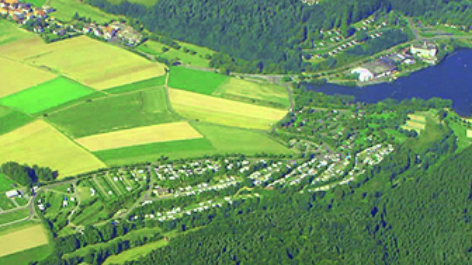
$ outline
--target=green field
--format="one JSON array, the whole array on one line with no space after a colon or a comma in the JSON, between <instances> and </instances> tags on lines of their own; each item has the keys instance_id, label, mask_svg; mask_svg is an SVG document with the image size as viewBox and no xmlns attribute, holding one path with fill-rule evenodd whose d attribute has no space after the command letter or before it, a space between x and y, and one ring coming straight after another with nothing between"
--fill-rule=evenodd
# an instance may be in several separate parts
<instances>
[{"instance_id":1,"label":"green field","mask_svg":"<svg viewBox=\"0 0 472 265\"><path fill-rule=\"evenodd\" d=\"M175 158L197 156L201 156L205 154L214 152L215 150L211 143L205 139L194 139L190 140L186 140L166 142L157 143L135 146L109 150L101 151L93 153L108 165L117 165L148 161L153 161L158 159L162 156L168 156Z\"/></svg>"},{"instance_id":2,"label":"green field","mask_svg":"<svg viewBox=\"0 0 472 265\"><path fill-rule=\"evenodd\" d=\"M200 71L186 68L182 67L173 67L171 69L169 78L168 85L173 88L186 90L203 94L210 95L224 82L229 78L223 75L218 74L211 72Z\"/></svg>"},{"instance_id":3,"label":"green field","mask_svg":"<svg viewBox=\"0 0 472 265\"><path fill-rule=\"evenodd\" d=\"M0 174L0 193L2 193L11 190L15 187L17 186L16 183L9 178L5 175L1 173ZM3 194L0 194L0 196L3 196Z\"/></svg>"},{"instance_id":4,"label":"green field","mask_svg":"<svg viewBox=\"0 0 472 265\"><path fill-rule=\"evenodd\" d=\"M8 210L15 209L16 207L16 206L12 201L12 200L5 196L4 192L3 194L0 194L0 208L5 211ZM1 220L1 215L0 218Z\"/></svg>"},{"instance_id":5,"label":"green field","mask_svg":"<svg viewBox=\"0 0 472 265\"><path fill-rule=\"evenodd\" d=\"M106 97L71 107L54 113L49 116L48 120L54 123L65 132L77 138L91 135L142 126L165 123L179 120L178 116L168 110L168 106L162 107L167 104L166 97L157 97L158 92L152 92L152 90ZM166 109L166 111L156 112L143 112L145 104L142 98L146 98L146 108L149 109L149 100L153 105L150 107L155 107L158 103L160 109ZM151 96L156 96L156 98L150 99ZM156 90L163 90L162 87Z\"/></svg>"},{"instance_id":6,"label":"green field","mask_svg":"<svg viewBox=\"0 0 472 265\"><path fill-rule=\"evenodd\" d=\"M2 45L20 40L26 38L34 36L32 35L34 34L30 33L23 29L18 28L13 22L2 20L0 20L0 45Z\"/></svg>"},{"instance_id":7,"label":"green field","mask_svg":"<svg viewBox=\"0 0 472 265\"><path fill-rule=\"evenodd\" d=\"M176 49L159 42L149 40L137 47L136 50L142 52L156 56L164 58L170 61L179 61L184 65L188 65L200 67L209 67L209 60L204 58L208 55L211 55L215 52L207 48L187 43L177 42L181 47L180 49ZM184 52L184 49L188 49L197 53L193 54L190 52ZM163 50L163 48L169 49L165 53Z\"/></svg>"},{"instance_id":8,"label":"green field","mask_svg":"<svg viewBox=\"0 0 472 265\"><path fill-rule=\"evenodd\" d=\"M447 131L445 126L442 125L435 121L428 112L426 115L426 125L424 130L422 131L420 136L416 139L409 139L404 143L409 144L412 149L417 152L422 152L428 148L430 144L441 139Z\"/></svg>"},{"instance_id":9,"label":"green field","mask_svg":"<svg viewBox=\"0 0 472 265\"><path fill-rule=\"evenodd\" d=\"M119 18L117 16L113 15L99 10L99 9L80 2L81 1L75 0L49 0L48 5L55 8L57 10L51 15L61 21L71 21L76 12L82 17L84 16L91 19L98 23L103 23L110 22L110 20Z\"/></svg>"},{"instance_id":10,"label":"green field","mask_svg":"<svg viewBox=\"0 0 472 265\"><path fill-rule=\"evenodd\" d=\"M127 261L135 260L142 256L143 256L149 253L158 248L168 245L168 241L164 240L160 240L158 241L149 243L142 246L133 248L123 252L117 255L109 257L105 262L104 265L109 264L123 264Z\"/></svg>"},{"instance_id":11,"label":"green field","mask_svg":"<svg viewBox=\"0 0 472 265\"><path fill-rule=\"evenodd\" d=\"M3 224L19 220L24 219L29 216L29 209L25 208L26 209L23 209L7 213L3 214L0 214L0 224Z\"/></svg>"},{"instance_id":12,"label":"green field","mask_svg":"<svg viewBox=\"0 0 472 265\"><path fill-rule=\"evenodd\" d=\"M94 93L94 90L91 89L63 77L58 78L39 85L17 93L0 99L0 104L29 114L33 114L84 96Z\"/></svg>"},{"instance_id":13,"label":"green field","mask_svg":"<svg viewBox=\"0 0 472 265\"><path fill-rule=\"evenodd\" d=\"M18 252L14 254L8 255L0 258L0 264L29 264L32 262L44 259L48 256L53 253L54 249L54 247L52 244L51 244L40 246L33 248L24 251Z\"/></svg>"},{"instance_id":14,"label":"green field","mask_svg":"<svg viewBox=\"0 0 472 265\"><path fill-rule=\"evenodd\" d=\"M167 94L165 89L163 88L158 88L160 89L156 89L144 91L140 94L142 98L142 112L147 113L164 112L169 110L169 107L167 103Z\"/></svg>"},{"instance_id":15,"label":"green field","mask_svg":"<svg viewBox=\"0 0 472 265\"><path fill-rule=\"evenodd\" d=\"M32 121L33 119L29 116L20 112L8 109L8 108L0 106L0 135L6 133L7 133L28 123Z\"/></svg>"},{"instance_id":16,"label":"green field","mask_svg":"<svg viewBox=\"0 0 472 265\"><path fill-rule=\"evenodd\" d=\"M103 91L105 92L113 94L117 94L122 93L145 89L157 87L164 85L166 80L166 75L158 77L134 83L121 86L112 88Z\"/></svg>"},{"instance_id":17,"label":"green field","mask_svg":"<svg viewBox=\"0 0 472 265\"><path fill-rule=\"evenodd\" d=\"M47 0L28 0L28 4L29 3L37 7L41 7L45 4Z\"/></svg>"}]
</instances>

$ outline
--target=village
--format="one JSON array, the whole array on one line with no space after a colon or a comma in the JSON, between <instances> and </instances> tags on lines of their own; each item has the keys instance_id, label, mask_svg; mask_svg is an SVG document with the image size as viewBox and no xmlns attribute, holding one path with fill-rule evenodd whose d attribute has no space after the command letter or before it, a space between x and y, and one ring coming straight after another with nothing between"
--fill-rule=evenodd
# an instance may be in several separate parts
<instances>
[{"instance_id":1,"label":"village","mask_svg":"<svg viewBox=\"0 0 472 265\"><path fill-rule=\"evenodd\" d=\"M66 24L57 20L54 16L55 9L48 6L36 7L32 4L15 0L0 0L0 15L4 18L16 23L20 26L28 30L38 34L48 42L55 41L84 34L103 40L122 44L126 46L132 47L138 44L143 40L143 36L133 28L122 21L111 21L110 23L101 25L93 22L85 23L76 19L71 23Z\"/></svg>"}]
</instances>

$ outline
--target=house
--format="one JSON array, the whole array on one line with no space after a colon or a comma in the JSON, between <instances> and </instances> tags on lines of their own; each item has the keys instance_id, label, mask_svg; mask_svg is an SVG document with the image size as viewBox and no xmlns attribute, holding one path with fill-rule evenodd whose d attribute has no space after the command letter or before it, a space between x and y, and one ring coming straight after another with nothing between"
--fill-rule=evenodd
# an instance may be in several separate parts
<instances>
[{"instance_id":1,"label":"house","mask_svg":"<svg viewBox=\"0 0 472 265\"><path fill-rule=\"evenodd\" d=\"M5 193L8 198L14 198L19 196L20 194L18 190L10 190L12 191L8 191Z\"/></svg>"},{"instance_id":2,"label":"house","mask_svg":"<svg viewBox=\"0 0 472 265\"><path fill-rule=\"evenodd\" d=\"M436 45L433 43L429 43L425 41L424 42L417 44L412 44L410 47L410 53L413 55L420 57L424 59L435 59L438 51Z\"/></svg>"}]
</instances>

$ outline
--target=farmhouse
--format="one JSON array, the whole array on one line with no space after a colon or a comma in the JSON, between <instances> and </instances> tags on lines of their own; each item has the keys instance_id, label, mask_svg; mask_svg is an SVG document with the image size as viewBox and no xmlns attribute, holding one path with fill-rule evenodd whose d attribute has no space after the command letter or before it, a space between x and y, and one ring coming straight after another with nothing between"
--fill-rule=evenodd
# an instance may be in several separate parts
<instances>
[{"instance_id":1,"label":"farmhouse","mask_svg":"<svg viewBox=\"0 0 472 265\"><path fill-rule=\"evenodd\" d=\"M375 61L364 64L359 67L352 70L351 73L359 75L358 79L362 82L366 82L376 78L384 77L392 74L396 69L396 67L391 60L387 59L376 59Z\"/></svg>"},{"instance_id":2,"label":"farmhouse","mask_svg":"<svg viewBox=\"0 0 472 265\"><path fill-rule=\"evenodd\" d=\"M19 190L10 190L12 191L8 191L5 193L8 198L14 198L19 196L21 194L17 191Z\"/></svg>"}]
</instances>

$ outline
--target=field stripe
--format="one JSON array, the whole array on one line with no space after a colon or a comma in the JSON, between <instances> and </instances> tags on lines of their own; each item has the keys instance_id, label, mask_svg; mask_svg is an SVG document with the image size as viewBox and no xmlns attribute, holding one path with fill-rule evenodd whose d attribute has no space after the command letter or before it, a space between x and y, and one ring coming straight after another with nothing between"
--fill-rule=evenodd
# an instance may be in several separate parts
<instances>
[{"instance_id":1,"label":"field stripe","mask_svg":"<svg viewBox=\"0 0 472 265\"><path fill-rule=\"evenodd\" d=\"M39 246L48 244L48 240L46 235L43 229L42 225L38 225L20 230L0 236L0 257L1 257L18 252Z\"/></svg>"},{"instance_id":2,"label":"field stripe","mask_svg":"<svg viewBox=\"0 0 472 265\"><path fill-rule=\"evenodd\" d=\"M91 151L98 151L146 144L151 143L172 141L202 138L204 137L199 133L190 125L186 122L176 122L174 123L162 124L142 127L94 135L76 139L79 144Z\"/></svg>"}]
</instances>

